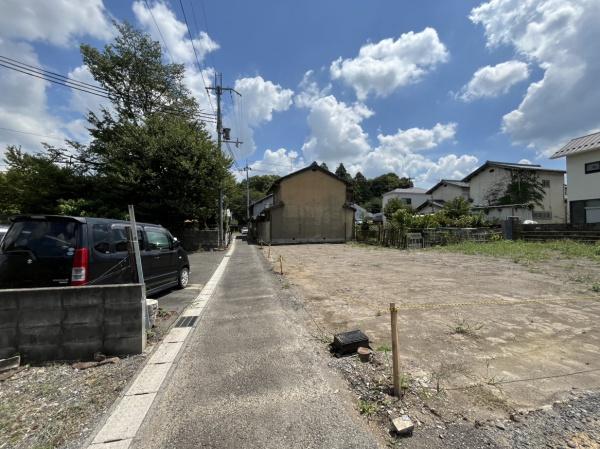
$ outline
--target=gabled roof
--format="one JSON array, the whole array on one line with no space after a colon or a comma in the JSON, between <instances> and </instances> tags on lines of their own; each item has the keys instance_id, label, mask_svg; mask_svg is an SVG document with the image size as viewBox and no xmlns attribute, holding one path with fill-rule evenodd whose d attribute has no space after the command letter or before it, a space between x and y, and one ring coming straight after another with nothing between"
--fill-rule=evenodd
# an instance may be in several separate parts
<instances>
[{"instance_id":1,"label":"gabled roof","mask_svg":"<svg viewBox=\"0 0 600 449\"><path fill-rule=\"evenodd\" d=\"M428 190L424 189L417 187L413 187L411 188L398 188L388 192L387 192L382 195L387 195L393 193L417 194L425 194Z\"/></svg>"},{"instance_id":2,"label":"gabled roof","mask_svg":"<svg viewBox=\"0 0 600 449\"><path fill-rule=\"evenodd\" d=\"M335 174L326 169L322 168L315 160L313 163L308 166L284 176L280 178L274 182L268 192L273 192L275 187L281 183L284 180L310 170L313 171L320 171L338 180L347 186L351 185L347 181L341 178Z\"/></svg>"},{"instance_id":3,"label":"gabled roof","mask_svg":"<svg viewBox=\"0 0 600 449\"><path fill-rule=\"evenodd\" d=\"M458 180L441 179L440 181L426 192L427 194L431 194L440 187L447 184L453 185L457 187L464 188L469 188L469 183Z\"/></svg>"},{"instance_id":4,"label":"gabled roof","mask_svg":"<svg viewBox=\"0 0 600 449\"><path fill-rule=\"evenodd\" d=\"M549 158L554 159L574 154L579 153L600 149L600 132L595 133L573 139L571 140L564 146Z\"/></svg>"},{"instance_id":5,"label":"gabled roof","mask_svg":"<svg viewBox=\"0 0 600 449\"><path fill-rule=\"evenodd\" d=\"M257 200L250 203L250 206L252 206L273 197L273 194L269 194Z\"/></svg>"},{"instance_id":6,"label":"gabled roof","mask_svg":"<svg viewBox=\"0 0 600 449\"><path fill-rule=\"evenodd\" d=\"M427 207L436 206L442 208L444 207L445 201L443 200L434 200L428 199L423 203L416 208L414 211L419 212L427 208Z\"/></svg>"},{"instance_id":7,"label":"gabled roof","mask_svg":"<svg viewBox=\"0 0 600 449\"><path fill-rule=\"evenodd\" d=\"M528 164L510 163L494 161L486 161L484 164L468 175L461 181L466 182L470 181L473 177L490 167L495 167L509 169L516 169L538 171L551 172L562 173L566 173L565 170L545 168L538 164Z\"/></svg>"}]
</instances>

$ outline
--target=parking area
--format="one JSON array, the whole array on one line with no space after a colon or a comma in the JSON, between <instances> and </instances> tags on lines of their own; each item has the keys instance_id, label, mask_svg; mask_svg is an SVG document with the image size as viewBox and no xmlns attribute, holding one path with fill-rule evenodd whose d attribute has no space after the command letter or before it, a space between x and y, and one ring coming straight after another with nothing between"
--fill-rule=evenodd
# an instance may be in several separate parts
<instances>
[{"instance_id":1,"label":"parking area","mask_svg":"<svg viewBox=\"0 0 600 449\"><path fill-rule=\"evenodd\" d=\"M574 390L597 390L600 385L600 294L589 286L600 278L600 266L587 259L556 257L542 262L526 263L493 257L452 253L433 250L402 251L377 247L326 244L274 246L270 250L275 271L279 269L279 255L283 257L286 286L301 298L312 320L329 336L337 332L360 329L367 333L375 350L387 351L390 344L389 303L394 302L400 307L399 321L402 370L429 392L441 386L465 414L479 416L505 413L509 410L535 408L566 398Z\"/></svg>"}]
</instances>

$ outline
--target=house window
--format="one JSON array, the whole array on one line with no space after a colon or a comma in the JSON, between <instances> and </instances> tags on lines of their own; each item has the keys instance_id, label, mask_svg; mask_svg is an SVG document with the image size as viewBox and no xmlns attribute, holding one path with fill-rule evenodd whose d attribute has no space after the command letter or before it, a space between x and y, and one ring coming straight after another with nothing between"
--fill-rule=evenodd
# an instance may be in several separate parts
<instances>
[{"instance_id":1,"label":"house window","mask_svg":"<svg viewBox=\"0 0 600 449\"><path fill-rule=\"evenodd\" d=\"M586 163L585 166L585 173L587 174L600 172L600 161L596 161L594 162Z\"/></svg>"},{"instance_id":2,"label":"house window","mask_svg":"<svg viewBox=\"0 0 600 449\"><path fill-rule=\"evenodd\" d=\"M545 188L549 188L550 186L550 180L542 180L542 186Z\"/></svg>"},{"instance_id":3,"label":"house window","mask_svg":"<svg viewBox=\"0 0 600 449\"><path fill-rule=\"evenodd\" d=\"M402 201L406 202L405 203L405 204L410 205L412 204L412 199L410 198L402 198Z\"/></svg>"},{"instance_id":4,"label":"house window","mask_svg":"<svg viewBox=\"0 0 600 449\"><path fill-rule=\"evenodd\" d=\"M533 220L551 220L552 218L552 212L550 211L533 211L532 216Z\"/></svg>"}]
</instances>

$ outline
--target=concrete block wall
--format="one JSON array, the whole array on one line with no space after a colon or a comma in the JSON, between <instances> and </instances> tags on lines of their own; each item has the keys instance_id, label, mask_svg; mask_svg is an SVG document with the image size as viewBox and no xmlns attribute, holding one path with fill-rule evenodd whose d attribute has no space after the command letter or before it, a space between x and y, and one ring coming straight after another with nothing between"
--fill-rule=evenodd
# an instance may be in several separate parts
<instances>
[{"instance_id":1,"label":"concrete block wall","mask_svg":"<svg viewBox=\"0 0 600 449\"><path fill-rule=\"evenodd\" d=\"M79 287L70 287L0 290L0 359L20 354L25 361L71 360L90 359L96 351L109 355L127 355L140 353L144 350L145 338L142 317L142 286L137 284Z\"/></svg>"}]
</instances>

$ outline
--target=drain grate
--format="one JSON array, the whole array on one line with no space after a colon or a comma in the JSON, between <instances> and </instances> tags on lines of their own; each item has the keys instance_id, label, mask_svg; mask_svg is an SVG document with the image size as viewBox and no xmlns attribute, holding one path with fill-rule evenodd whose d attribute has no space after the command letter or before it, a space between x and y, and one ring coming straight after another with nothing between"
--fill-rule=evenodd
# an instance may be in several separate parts
<instances>
[{"instance_id":1,"label":"drain grate","mask_svg":"<svg viewBox=\"0 0 600 449\"><path fill-rule=\"evenodd\" d=\"M198 316L185 316L179 318L174 327L193 327L196 322L198 318Z\"/></svg>"}]
</instances>

